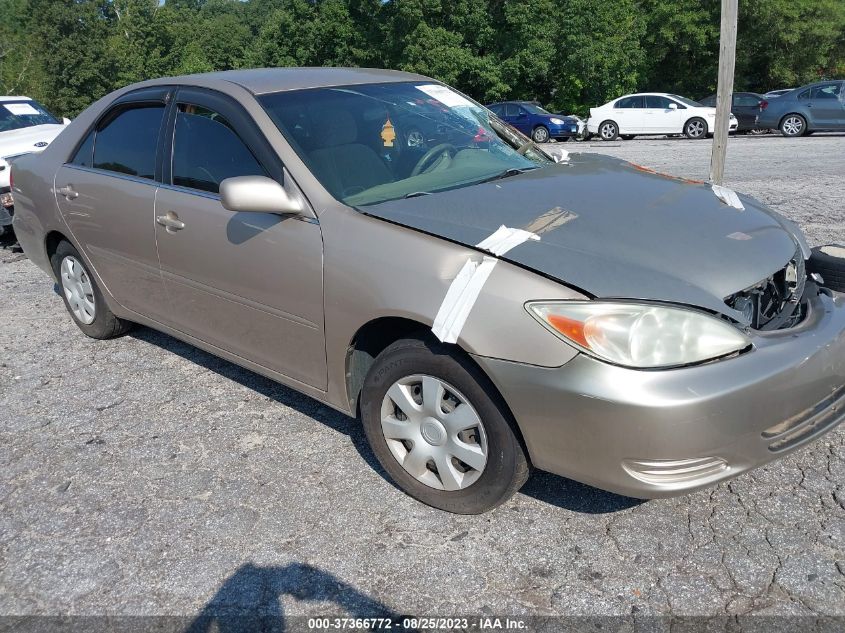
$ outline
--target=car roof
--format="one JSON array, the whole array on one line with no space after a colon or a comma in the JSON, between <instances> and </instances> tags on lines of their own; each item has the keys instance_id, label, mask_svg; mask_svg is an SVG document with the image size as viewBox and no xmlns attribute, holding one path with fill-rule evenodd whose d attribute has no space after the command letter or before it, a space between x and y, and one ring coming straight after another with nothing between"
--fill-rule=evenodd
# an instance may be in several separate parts
<instances>
[{"instance_id":1,"label":"car roof","mask_svg":"<svg viewBox=\"0 0 845 633\"><path fill-rule=\"evenodd\" d=\"M31 98L26 96L0 96L0 101L31 101Z\"/></svg>"},{"instance_id":2,"label":"car roof","mask_svg":"<svg viewBox=\"0 0 845 633\"><path fill-rule=\"evenodd\" d=\"M283 91L338 86L377 83L416 81L435 81L419 74L390 70L365 68L312 67L297 67L293 68L262 68L224 71L162 78L143 82L137 86L169 84L208 86L215 83L226 84L236 84L256 95Z\"/></svg>"}]
</instances>

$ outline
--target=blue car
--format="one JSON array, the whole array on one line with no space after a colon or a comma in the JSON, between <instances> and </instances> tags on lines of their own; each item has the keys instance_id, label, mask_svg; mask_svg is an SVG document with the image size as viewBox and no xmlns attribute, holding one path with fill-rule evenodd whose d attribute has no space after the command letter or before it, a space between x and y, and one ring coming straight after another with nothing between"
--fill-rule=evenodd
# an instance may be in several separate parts
<instances>
[{"instance_id":1,"label":"blue car","mask_svg":"<svg viewBox=\"0 0 845 633\"><path fill-rule=\"evenodd\" d=\"M532 138L536 143L543 143L552 140L566 141L578 135L578 122L575 118L552 114L533 102L521 101L509 101L491 104L486 106L491 110L501 119Z\"/></svg>"},{"instance_id":2,"label":"blue car","mask_svg":"<svg viewBox=\"0 0 845 633\"><path fill-rule=\"evenodd\" d=\"M845 80L831 80L812 84L795 89L788 93L768 101L768 105L761 113L758 119L758 126L773 129L779 129L784 136L795 137L811 134L816 131L838 131L845 130Z\"/></svg>"}]
</instances>

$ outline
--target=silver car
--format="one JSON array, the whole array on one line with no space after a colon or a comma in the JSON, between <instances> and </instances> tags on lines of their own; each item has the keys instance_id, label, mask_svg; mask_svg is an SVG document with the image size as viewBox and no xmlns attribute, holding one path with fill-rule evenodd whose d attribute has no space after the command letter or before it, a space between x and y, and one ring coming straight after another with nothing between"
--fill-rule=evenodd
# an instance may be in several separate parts
<instances>
[{"instance_id":1,"label":"silver car","mask_svg":"<svg viewBox=\"0 0 845 633\"><path fill-rule=\"evenodd\" d=\"M425 503L460 514L484 512L507 500L536 467L625 495L646 498L674 495L709 486L792 451L835 427L845 411L845 298L806 271L809 248L796 226L754 200L722 188L662 175L619 160L595 155L549 155L468 97L428 77L392 71L320 68L245 70L152 80L113 92L84 111L42 154L14 162L15 230L28 257L57 281L70 315L85 334L99 339L121 335L135 322L155 328L282 383L361 420L375 456L399 488Z\"/></svg>"}]
</instances>

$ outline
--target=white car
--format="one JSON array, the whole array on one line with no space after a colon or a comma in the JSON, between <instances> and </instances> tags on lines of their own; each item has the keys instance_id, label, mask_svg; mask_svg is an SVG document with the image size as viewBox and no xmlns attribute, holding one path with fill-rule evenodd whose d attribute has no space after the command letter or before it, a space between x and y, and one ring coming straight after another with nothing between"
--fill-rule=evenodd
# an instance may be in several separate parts
<instances>
[{"instance_id":1,"label":"white car","mask_svg":"<svg viewBox=\"0 0 845 633\"><path fill-rule=\"evenodd\" d=\"M71 122L67 119L59 120L50 113L37 101L25 96L0 96L0 236L12 222L13 202L9 180L11 169L11 162L20 155L41 151Z\"/></svg>"},{"instance_id":2,"label":"white car","mask_svg":"<svg viewBox=\"0 0 845 633\"><path fill-rule=\"evenodd\" d=\"M604 140L614 140L620 137L627 140L637 135L683 134L692 139L703 138L713 133L716 113L715 107L707 107L690 99L678 95L661 93L640 93L621 97L597 108L591 108L587 127L590 134L597 135ZM738 120L731 113L729 131L737 131Z\"/></svg>"}]
</instances>

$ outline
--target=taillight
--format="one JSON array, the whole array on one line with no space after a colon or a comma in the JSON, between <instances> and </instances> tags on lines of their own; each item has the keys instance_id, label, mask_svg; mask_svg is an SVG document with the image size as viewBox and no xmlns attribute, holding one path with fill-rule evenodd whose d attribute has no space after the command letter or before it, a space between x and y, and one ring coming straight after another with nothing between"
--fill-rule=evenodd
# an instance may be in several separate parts
<instances>
[{"instance_id":1,"label":"taillight","mask_svg":"<svg viewBox=\"0 0 845 633\"><path fill-rule=\"evenodd\" d=\"M762 100L759 105L761 111L765 110L768 107L769 103L767 100Z\"/></svg>"}]
</instances>

